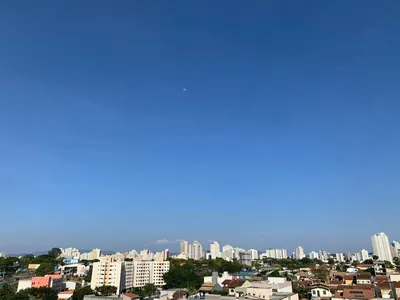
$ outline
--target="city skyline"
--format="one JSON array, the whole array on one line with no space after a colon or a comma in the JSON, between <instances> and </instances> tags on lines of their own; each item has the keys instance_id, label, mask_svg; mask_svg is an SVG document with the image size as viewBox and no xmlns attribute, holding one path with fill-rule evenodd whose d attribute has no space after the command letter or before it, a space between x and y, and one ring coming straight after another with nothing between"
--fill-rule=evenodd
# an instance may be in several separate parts
<instances>
[{"instance_id":1,"label":"city skyline","mask_svg":"<svg viewBox=\"0 0 400 300\"><path fill-rule=\"evenodd\" d=\"M370 233L384 232L392 239L399 239L391 217L372 218L377 203L384 205L381 211L399 210L400 144L399 58L400 48L400 2L356 1L164 1L98 1L71 1L0 1L0 35L4 47L0 47L0 194L1 203L0 252L40 251L56 245L111 249L179 247L179 240L217 241L222 245L228 244L257 249L294 249L301 244L308 254L311 250L354 251L364 248L371 250ZM359 225L350 227L356 218Z\"/></svg>"},{"instance_id":2,"label":"city skyline","mask_svg":"<svg viewBox=\"0 0 400 300\"><path fill-rule=\"evenodd\" d=\"M181 250L186 249L188 255L191 251L192 243L199 243L201 247L201 251L207 251L212 256L211 252L212 252L211 248L213 243L217 243L220 254L222 253L224 247L241 248L241 245L237 245L232 243L221 243L217 240L209 240L205 241L176 239L172 241L165 239L159 239L152 246L148 244L140 246L123 249L105 249L101 247L100 248L107 252L128 252L132 250L138 250L163 251L167 249L172 253L178 254L184 252ZM347 250L338 250L321 247L316 247L312 248L302 246L305 244L295 246L294 248L264 247L259 248L255 247L244 247L245 250L256 250L260 253L264 251L279 249L286 251L287 256L292 256L293 254L295 258L300 259L308 255L312 252L318 253L320 251L326 251L331 254L340 253L358 253L367 249L367 253L375 253L373 236L384 234L388 240L391 247L393 244L397 244L395 248L400 250L400 243L395 239L388 239L388 236L384 233L378 233L370 236L370 245L365 247L358 247L357 249ZM16 254L27 254L35 252L41 252L45 253L46 251L42 249L30 251L8 251L8 253ZM82 248L78 247L77 249L85 251L89 251L97 248L84 247ZM68 245L60 248L70 248L75 249L75 246ZM7 253L5 250L0 248L0 253Z\"/></svg>"}]
</instances>

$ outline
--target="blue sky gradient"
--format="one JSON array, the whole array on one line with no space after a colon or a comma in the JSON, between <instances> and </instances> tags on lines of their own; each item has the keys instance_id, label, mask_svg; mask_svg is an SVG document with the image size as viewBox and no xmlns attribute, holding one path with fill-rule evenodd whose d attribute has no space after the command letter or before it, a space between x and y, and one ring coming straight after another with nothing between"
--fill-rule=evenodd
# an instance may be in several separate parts
<instances>
[{"instance_id":1,"label":"blue sky gradient","mask_svg":"<svg viewBox=\"0 0 400 300\"><path fill-rule=\"evenodd\" d=\"M0 251L30 251L46 249L53 246L126 250L133 248L177 248L177 239L199 240L206 244L211 239L247 248L287 248L291 251L300 244L307 250L354 251L370 247L370 235L384 230L391 239L400 239L396 224L400 203L400 97L400 1L198 1L1 1L0 6L0 194L1 203ZM172 241L164 244L156 241L165 239Z\"/></svg>"}]
</instances>

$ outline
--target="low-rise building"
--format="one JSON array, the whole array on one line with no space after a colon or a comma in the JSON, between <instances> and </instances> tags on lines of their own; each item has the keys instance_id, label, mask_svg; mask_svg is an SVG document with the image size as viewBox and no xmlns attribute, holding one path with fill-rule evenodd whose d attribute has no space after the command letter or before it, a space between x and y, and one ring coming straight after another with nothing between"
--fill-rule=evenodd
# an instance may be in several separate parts
<instances>
[{"instance_id":1,"label":"low-rise building","mask_svg":"<svg viewBox=\"0 0 400 300\"><path fill-rule=\"evenodd\" d=\"M45 275L45 276L38 277L40 276L32 277L31 279L25 280L21 280L18 282L17 293L21 290L29 288L33 288L48 287L53 289L58 292L61 292L64 288L63 280L61 275Z\"/></svg>"},{"instance_id":2,"label":"low-rise building","mask_svg":"<svg viewBox=\"0 0 400 300\"><path fill-rule=\"evenodd\" d=\"M356 283L359 284L371 284L372 282L371 278L371 274L369 273L360 273L356 275Z\"/></svg>"},{"instance_id":3,"label":"low-rise building","mask_svg":"<svg viewBox=\"0 0 400 300\"><path fill-rule=\"evenodd\" d=\"M58 298L59 300L66 299L70 299L72 297L73 293L73 291L62 291L64 292L59 292L58 294Z\"/></svg>"},{"instance_id":4,"label":"low-rise building","mask_svg":"<svg viewBox=\"0 0 400 300\"><path fill-rule=\"evenodd\" d=\"M201 297L203 297L207 294L209 294L215 291L217 291L222 292L223 290L222 286L220 284L216 283L211 283L207 282L209 283L203 283L203 284L199 289L199 293Z\"/></svg>"},{"instance_id":5,"label":"low-rise building","mask_svg":"<svg viewBox=\"0 0 400 300\"><path fill-rule=\"evenodd\" d=\"M28 270L36 270L40 265L41 264L28 264Z\"/></svg>"},{"instance_id":6,"label":"low-rise building","mask_svg":"<svg viewBox=\"0 0 400 300\"><path fill-rule=\"evenodd\" d=\"M74 281L65 281L64 284L64 289L67 290L73 291L74 290L81 288L82 284L78 282Z\"/></svg>"},{"instance_id":7,"label":"low-rise building","mask_svg":"<svg viewBox=\"0 0 400 300\"><path fill-rule=\"evenodd\" d=\"M332 296L331 289L329 288L331 287L326 284L316 284L311 286L311 294L312 298L329 298L329 300Z\"/></svg>"},{"instance_id":8,"label":"low-rise building","mask_svg":"<svg viewBox=\"0 0 400 300\"><path fill-rule=\"evenodd\" d=\"M221 285L226 280L232 280L233 278L234 277L227 272L224 272L220 277L218 273L219 272L213 272L212 276L205 276L204 279L204 283L212 283L210 282L218 283Z\"/></svg>"}]
</instances>

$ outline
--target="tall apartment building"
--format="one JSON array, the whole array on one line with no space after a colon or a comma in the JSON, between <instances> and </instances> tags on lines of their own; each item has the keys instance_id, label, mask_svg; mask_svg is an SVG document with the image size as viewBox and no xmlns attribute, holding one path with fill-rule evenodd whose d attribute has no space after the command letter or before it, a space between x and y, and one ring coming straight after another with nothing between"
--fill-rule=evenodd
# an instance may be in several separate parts
<instances>
[{"instance_id":1,"label":"tall apartment building","mask_svg":"<svg viewBox=\"0 0 400 300\"><path fill-rule=\"evenodd\" d=\"M99 249L93 249L89 254L89 260L92 260L99 259L101 255L101 250Z\"/></svg>"},{"instance_id":2,"label":"tall apartment building","mask_svg":"<svg viewBox=\"0 0 400 300\"><path fill-rule=\"evenodd\" d=\"M165 285L163 278L164 274L169 271L170 265L170 261L133 261L133 282L132 287L142 287L147 284L151 283L157 286L161 286Z\"/></svg>"},{"instance_id":3,"label":"tall apartment building","mask_svg":"<svg viewBox=\"0 0 400 300\"><path fill-rule=\"evenodd\" d=\"M214 241L214 242L210 244L210 254L212 259L216 259L216 258L221 256L220 253L220 246L218 242L216 241Z\"/></svg>"},{"instance_id":4,"label":"tall apartment building","mask_svg":"<svg viewBox=\"0 0 400 300\"><path fill-rule=\"evenodd\" d=\"M182 253L188 255L189 251L189 246L188 241L181 241L180 246L180 251L181 255Z\"/></svg>"},{"instance_id":5,"label":"tall apartment building","mask_svg":"<svg viewBox=\"0 0 400 300\"><path fill-rule=\"evenodd\" d=\"M360 252L360 261L362 262L368 259L369 259L369 254L367 250L363 249Z\"/></svg>"},{"instance_id":6,"label":"tall apartment building","mask_svg":"<svg viewBox=\"0 0 400 300\"><path fill-rule=\"evenodd\" d=\"M74 248L68 248L62 249L61 247L61 255L59 256L67 258L78 257L80 256L80 253L78 249Z\"/></svg>"},{"instance_id":7,"label":"tall apartment building","mask_svg":"<svg viewBox=\"0 0 400 300\"><path fill-rule=\"evenodd\" d=\"M345 262L344 254L342 253L336 253L336 259L339 263L341 262Z\"/></svg>"},{"instance_id":8,"label":"tall apartment building","mask_svg":"<svg viewBox=\"0 0 400 300\"><path fill-rule=\"evenodd\" d=\"M93 263L92 275L91 282L91 289L105 285L113 286L117 288L117 295L125 288L125 262L117 261L110 256L99 257L99 262Z\"/></svg>"},{"instance_id":9,"label":"tall apartment building","mask_svg":"<svg viewBox=\"0 0 400 300\"><path fill-rule=\"evenodd\" d=\"M302 259L306 256L304 252L304 250L302 246L298 246L295 251L295 258L300 260L301 259Z\"/></svg>"},{"instance_id":10,"label":"tall apartment building","mask_svg":"<svg viewBox=\"0 0 400 300\"><path fill-rule=\"evenodd\" d=\"M234 251L233 247L229 245L224 245L222 249L222 255L221 253L222 258L228 261L232 261L234 257Z\"/></svg>"},{"instance_id":11,"label":"tall apartment building","mask_svg":"<svg viewBox=\"0 0 400 300\"><path fill-rule=\"evenodd\" d=\"M246 252L250 253L251 257L252 262L253 261L258 259L259 257L258 250L252 249L250 249Z\"/></svg>"},{"instance_id":12,"label":"tall apartment building","mask_svg":"<svg viewBox=\"0 0 400 300\"><path fill-rule=\"evenodd\" d=\"M196 241L194 241L192 245L189 245L189 258L196 260L199 260L204 257L204 253L203 248L200 242Z\"/></svg>"},{"instance_id":13,"label":"tall apartment building","mask_svg":"<svg viewBox=\"0 0 400 300\"><path fill-rule=\"evenodd\" d=\"M309 258L312 259L319 259L319 253L318 253L315 251L311 251L309 255Z\"/></svg>"},{"instance_id":14,"label":"tall apartment building","mask_svg":"<svg viewBox=\"0 0 400 300\"><path fill-rule=\"evenodd\" d=\"M287 250L285 249L267 249L265 255L266 257L278 259L286 259L287 257Z\"/></svg>"},{"instance_id":15,"label":"tall apartment building","mask_svg":"<svg viewBox=\"0 0 400 300\"><path fill-rule=\"evenodd\" d=\"M383 233L378 233L372 236L371 238L373 250L374 255L377 255L381 261L386 261L393 262L390 246L388 238L386 234L382 232Z\"/></svg>"}]
</instances>

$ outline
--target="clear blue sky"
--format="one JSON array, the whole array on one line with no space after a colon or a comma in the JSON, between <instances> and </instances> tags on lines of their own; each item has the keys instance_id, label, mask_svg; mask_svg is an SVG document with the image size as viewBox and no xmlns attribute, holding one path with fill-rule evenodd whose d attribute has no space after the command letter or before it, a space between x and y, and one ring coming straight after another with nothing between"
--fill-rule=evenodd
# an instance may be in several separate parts
<instances>
[{"instance_id":1,"label":"clear blue sky","mask_svg":"<svg viewBox=\"0 0 400 300\"><path fill-rule=\"evenodd\" d=\"M205 244L212 239L238 246L261 249L284 247L292 251L296 245L303 245L307 251L320 248L335 251L353 251L370 246L370 235L384 230L391 239L400 239L397 229L400 185L400 1L185 1L0 1L0 196L1 202L0 251L34 251L54 246L124 250L135 248L177 248L176 239L200 240ZM160 244L155 241L167 239L172 243Z\"/></svg>"}]
</instances>

